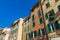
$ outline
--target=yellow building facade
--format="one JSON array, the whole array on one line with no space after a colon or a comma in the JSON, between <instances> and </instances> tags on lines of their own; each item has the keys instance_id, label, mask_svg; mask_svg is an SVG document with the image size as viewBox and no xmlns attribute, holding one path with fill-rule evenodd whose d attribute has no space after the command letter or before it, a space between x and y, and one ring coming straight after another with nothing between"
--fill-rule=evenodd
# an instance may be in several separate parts
<instances>
[{"instance_id":1,"label":"yellow building facade","mask_svg":"<svg viewBox=\"0 0 60 40\"><path fill-rule=\"evenodd\" d=\"M30 16L29 16L25 18L24 17L23 28L22 34L23 32L22 36L22 40L30 40L30 32L31 28L29 27L31 27L30 22Z\"/></svg>"},{"instance_id":2,"label":"yellow building facade","mask_svg":"<svg viewBox=\"0 0 60 40\"><path fill-rule=\"evenodd\" d=\"M46 26L48 31L48 35L49 37L53 37L57 35L56 34L60 35L60 0L45 0L45 1L42 6L45 19Z\"/></svg>"}]
</instances>

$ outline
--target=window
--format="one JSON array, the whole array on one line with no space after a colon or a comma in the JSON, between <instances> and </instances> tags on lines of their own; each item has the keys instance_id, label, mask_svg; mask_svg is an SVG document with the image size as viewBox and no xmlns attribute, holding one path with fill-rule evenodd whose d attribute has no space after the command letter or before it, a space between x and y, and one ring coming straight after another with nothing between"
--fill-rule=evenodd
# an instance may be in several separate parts
<instances>
[{"instance_id":1,"label":"window","mask_svg":"<svg viewBox=\"0 0 60 40\"><path fill-rule=\"evenodd\" d=\"M38 36L43 36L42 31L40 28L38 31Z\"/></svg>"},{"instance_id":2,"label":"window","mask_svg":"<svg viewBox=\"0 0 60 40\"><path fill-rule=\"evenodd\" d=\"M35 31L31 33L31 37L34 38L38 37L37 36L37 32Z\"/></svg>"},{"instance_id":3,"label":"window","mask_svg":"<svg viewBox=\"0 0 60 40\"><path fill-rule=\"evenodd\" d=\"M30 26L28 26L28 32L30 30Z\"/></svg>"},{"instance_id":4,"label":"window","mask_svg":"<svg viewBox=\"0 0 60 40\"><path fill-rule=\"evenodd\" d=\"M30 18L28 18L28 22L30 22Z\"/></svg>"},{"instance_id":5,"label":"window","mask_svg":"<svg viewBox=\"0 0 60 40\"><path fill-rule=\"evenodd\" d=\"M13 34L18 32L18 29L17 28L13 30L12 33Z\"/></svg>"},{"instance_id":6,"label":"window","mask_svg":"<svg viewBox=\"0 0 60 40\"><path fill-rule=\"evenodd\" d=\"M37 32L35 30L33 33L33 38L36 38L37 34Z\"/></svg>"},{"instance_id":7,"label":"window","mask_svg":"<svg viewBox=\"0 0 60 40\"><path fill-rule=\"evenodd\" d=\"M30 38L30 33L26 34L26 40L29 40Z\"/></svg>"},{"instance_id":8,"label":"window","mask_svg":"<svg viewBox=\"0 0 60 40\"><path fill-rule=\"evenodd\" d=\"M39 29L38 32L38 36L40 36L40 37L45 35L45 32L44 27L43 29Z\"/></svg>"},{"instance_id":9,"label":"window","mask_svg":"<svg viewBox=\"0 0 60 40\"><path fill-rule=\"evenodd\" d=\"M54 32L55 30L55 24L54 23L56 22L51 23L51 25Z\"/></svg>"},{"instance_id":10,"label":"window","mask_svg":"<svg viewBox=\"0 0 60 40\"><path fill-rule=\"evenodd\" d=\"M49 21L52 21L54 19L55 13L53 9L49 12L48 13L49 17Z\"/></svg>"},{"instance_id":11,"label":"window","mask_svg":"<svg viewBox=\"0 0 60 40\"><path fill-rule=\"evenodd\" d=\"M34 15L32 15L32 21L34 21Z\"/></svg>"},{"instance_id":12,"label":"window","mask_svg":"<svg viewBox=\"0 0 60 40\"><path fill-rule=\"evenodd\" d=\"M57 30L60 30L60 23L59 25L58 20L55 21L55 26Z\"/></svg>"},{"instance_id":13,"label":"window","mask_svg":"<svg viewBox=\"0 0 60 40\"><path fill-rule=\"evenodd\" d=\"M16 34L18 30L17 28L13 31L15 31Z\"/></svg>"},{"instance_id":14,"label":"window","mask_svg":"<svg viewBox=\"0 0 60 40\"><path fill-rule=\"evenodd\" d=\"M46 8L50 7L50 3L49 2L46 4Z\"/></svg>"},{"instance_id":15,"label":"window","mask_svg":"<svg viewBox=\"0 0 60 40\"><path fill-rule=\"evenodd\" d=\"M38 16L41 17L42 15L41 16L42 13L40 9L38 12Z\"/></svg>"},{"instance_id":16,"label":"window","mask_svg":"<svg viewBox=\"0 0 60 40\"><path fill-rule=\"evenodd\" d=\"M24 32L26 32L26 27L24 27Z\"/></svg>"},{"instance_id":17,"label":"window","mask_svg":"<svg viewBox=\"0 0 60 40\"><path fill-rule=\"evenodd\" d=\"M52 33L54 29L51 24L47 24L48 32L50 33L51 31Z\"/></svg>"},{"instance_id":18,"label":"window","mask_svg":"<svg viewBox=\"0 0 60 40\"><path fill-rule=\"evenodd\" d=\"M58 5L58 11L60 11L60 5Z\"/></svg>"},{"instance_id":19,"label":"window","mask_svg":"<svg viewBox=\"0 0 60 40\"><path fill-rule=\"evenodd\" d=\"M24 26L26 23L26 19L24 22Z\"/></svg>"},{"instance_id":20,"label":"window","mask_svg":"<svg viewBox=\"0 0 60 40\"><path fill-rule=\"evenodd\" d=\"M40 23L43 23L43 19L41 17L39 20Z\"/></svg>"},{"instance_id":21,"label":"window","mask_svg":"<svg viewBox=\"0 0 60 40\"><path fill-rule=\"evenodd\" d=\"M35 26L35 22L34 21L32 25L33 25L34 28Z\"/></svg>"},{"instance_id":22,"label":"window","mask_svg":"<svg viewBox=\"0 0 60 40\"><path fill-rule=\"evenodd\" d=\"M28 20L26 20L26 25L28 22Z\"/></svg>"}]
</instances>

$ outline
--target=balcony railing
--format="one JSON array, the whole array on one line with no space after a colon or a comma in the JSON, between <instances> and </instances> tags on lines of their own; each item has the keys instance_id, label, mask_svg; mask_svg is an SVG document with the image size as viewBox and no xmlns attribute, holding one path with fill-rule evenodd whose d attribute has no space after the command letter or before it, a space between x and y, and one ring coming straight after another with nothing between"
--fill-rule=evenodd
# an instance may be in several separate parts
<instances>
[{"instance_id":1,"label":"balcony railing","mask_svg":"<svg viewBox=\"0 0 60 40\"><path fill-rule=\"evenodd\" d=\"M57 12L55 15L50 17L51 19L54 18L52 21L49 21L50 23L52 23L56 21L57 17L59 17L60 16L60 12ZM53 17L51 18L51 17Z\"/></svg>"}]
</instances>

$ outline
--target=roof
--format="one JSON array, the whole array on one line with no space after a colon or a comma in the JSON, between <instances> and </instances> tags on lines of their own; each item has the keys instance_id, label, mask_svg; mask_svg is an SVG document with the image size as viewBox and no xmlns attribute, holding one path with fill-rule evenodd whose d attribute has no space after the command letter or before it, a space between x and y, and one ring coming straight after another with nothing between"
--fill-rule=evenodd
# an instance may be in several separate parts
<instances>
[{"instance_id":1,"label":"roof","mask_svg":"<svg viewBox=\"0 0 60 40\"><path fill-rule=\"evenodd\" d=\"M28 20L28 18L32 17L30 15L28 16L25 18L24 17L24 21Z\"/></svg>"},{"instance_id":2,"label":"roof","mask_svg":"<svg viewBox=\"0 0 60 40\"><path fill-rule=\"evenodd\" d=\"M33 12L35 8L39 6L39 2L37 2L30 10Z\"/></svg>"}]
</instances>

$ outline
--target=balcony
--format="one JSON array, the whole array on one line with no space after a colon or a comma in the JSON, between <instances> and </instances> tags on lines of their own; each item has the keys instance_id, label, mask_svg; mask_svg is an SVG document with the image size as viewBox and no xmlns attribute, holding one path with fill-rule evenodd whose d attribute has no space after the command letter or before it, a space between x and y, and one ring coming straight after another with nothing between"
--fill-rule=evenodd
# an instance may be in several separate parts
<instances>
[{"instance_id":1,"label":"balcony","mask_svg":"<svg viewBox=\"0 0 60 40\"><path fill-rule=\"evenodd\" d=\"M52 18L52 21L48 21L51 23L55 22L58 16L59 17L60 16L60 12L57 12L55 15L50 17L51 20ZM54 19L53 20L53 18L54 18Z\"/></svg>"}]
</instances>

